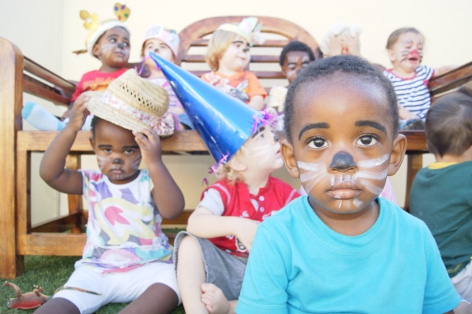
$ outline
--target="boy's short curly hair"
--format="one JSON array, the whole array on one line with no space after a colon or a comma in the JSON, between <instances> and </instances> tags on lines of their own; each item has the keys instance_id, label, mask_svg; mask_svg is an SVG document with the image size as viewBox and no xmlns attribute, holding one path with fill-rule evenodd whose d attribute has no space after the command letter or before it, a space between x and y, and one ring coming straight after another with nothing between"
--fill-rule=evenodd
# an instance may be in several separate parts
<instances>
[{"instance_id":1,"label":"boy's short curly hair","mask_svg":"<svg viewBox=\"0 0 472 314\"><path fill-rule=\"evenodd\" d=\"M310 62L315 60L315 57L313 51L309 46L302 42L298 41L291 41L286 45L285 45L281 52L280 56L279 61L280 66L282 66L288 52L295 51L300 51L307 52L309 56Z\"/></svg>"},{"instance_id":2,"label":"boy's short curly hair","mask_svg":"<svg viewBox=\"0 0 472 314\"><path fill-rule=\"evenodd\" d=\"M298 74L294 81L290 84L285 101L285 112L284 123L288 141L292 141L291 132L290 128L292 124L295 109L294 108L297 95L303 87L310 83L319 82L323 82L328 78L338 74L344 74L352 77L353 80L361 80L371 83L384 91L385 97L388 103L388 109L389 117L392 121L393 136L398 135L399 118L396 94L390 81L374 66L366 60L360 57L351 55L339 55L317 60L311 63Z\"/></svg>"},{"instance_id":3,"label":"boy's short curly hair","mask_svg":"<svg viewBox=\"0 0 472 314\"><path fill-rule=\"evenodd\" d=\"M226 50L239 35L237 33L223 30L216 30L213 34L209 42L207 51L206 56L206 61L210 67L212 71L217 71L219 67L219 61L222 57Z\"/></svg>"},{"instance_id":4,"label":"boy's short curly hair","mask_svg":"<svg viewBox=\"0 0 472 314\"><path fill-rule=\"evenodd\" d=\"M427 145L430 152L441 157L447 154L450 155L459 156L472 146L472 83L469 83L470 86L463 86L457 91L444 96L435 101L431 106L426 116L425 128Z\"/></svg>"}]
</instances>

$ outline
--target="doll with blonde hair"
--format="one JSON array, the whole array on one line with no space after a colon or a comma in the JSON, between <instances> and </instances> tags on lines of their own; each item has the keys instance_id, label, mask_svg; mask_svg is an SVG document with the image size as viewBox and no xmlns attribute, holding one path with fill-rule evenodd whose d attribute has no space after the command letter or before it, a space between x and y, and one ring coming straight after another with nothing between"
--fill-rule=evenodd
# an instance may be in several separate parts
<instances>
[{"instance_id":1,"label":"doll with blonde hair","mask_svg":"<svg viewBox=\"0 0 472 314\"><path fill-rule=\"evenodd\" d=\"M250 47L255 43L262 42L259 32L261 25L257 23L257 18L253 17L245 18L240 24L221 24L213 34L208 45L206 60L212 71L203 75L202 79L207 82L225 92L241 100L257 110L261 110L264 105L264 100L267 94L256 76L251 72L247 70L248 65L250 61Z\"/></svg>"}]
</instances>

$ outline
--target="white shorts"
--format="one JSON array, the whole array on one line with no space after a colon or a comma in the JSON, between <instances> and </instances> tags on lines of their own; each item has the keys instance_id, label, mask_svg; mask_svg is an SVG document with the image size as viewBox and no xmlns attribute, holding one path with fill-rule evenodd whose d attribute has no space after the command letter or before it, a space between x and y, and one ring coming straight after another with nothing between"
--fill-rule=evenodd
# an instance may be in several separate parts
<instances>
[{"instance_id":1,"label":"white shorts","mask_svg":"<svg viewBox=\"0 0 472 314\"><path fill-rule=\"evenodd\" d=\"M80 267L75 270L64 286L67 287L74 287L83 289L101 294L101 296L75 290L62 290L56 293L53 297L60 297L68 300L77 306L81 313L93 313L103 306L109 303L117 303L130 302L136 299L150 286L155 283L161 283L166 285L176 292L180 305L181 300L176 278L175 270L173 264L154 262L142 266L126 272L101 274L87 267Z\"/></svg>"},{"instance_id":2,"label":"white shorts","mask_svg":"<svg viewBox=\"0 0 472 314\"><path fill-rule=\"evenodd\" d=\"M451 280L456 290L461 297L462 298L466 300L470 303L472 302L472 262L468 262L470 263L455 276L451 278Z\"/></svg>"}]
</instances>

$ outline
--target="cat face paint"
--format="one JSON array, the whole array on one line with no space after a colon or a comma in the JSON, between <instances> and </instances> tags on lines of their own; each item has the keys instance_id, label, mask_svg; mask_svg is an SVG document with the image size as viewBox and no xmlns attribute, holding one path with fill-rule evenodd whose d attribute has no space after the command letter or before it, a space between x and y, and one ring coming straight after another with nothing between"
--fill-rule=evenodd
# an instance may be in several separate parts
<instances>
[{"instance_id":1,"label":"cat face paint","mask_svg":"<svg viewBox=\"0 0 472 314\"><path fill-rule=\"evenodd\" d=\"M337 205L340 210L343 206L343 202L351 202L356 209L365 203L360 196L362 192L367 192L377 196L382 192L384 181L387 177L388 169L386 166L389 156L388 154L378 158L362 160L355 164L351 156L345 152L340 152L335 155L329 166L324 163L307 163L300 161L296 163L301 171L300 179L308 195L314 189L316 190L319 185L329 184L328 194L334 199L340 200ZM339 172L339 165L345 171L348 165L350 169L355 169L355 173ZM329 169L335 169L336 171L332 171ZM321 185L319 189L324 189ZM333 167L335 164L338 168Z\"/></svg>"},{"instance_id":2,"label":"cat face paint","mask_svg":"<svg viewBox=\"0 0 472 314\"><path fill-rule=\"evenodd\" d=\"M398 70L405 73L413 73L416 68L421 64L423 56L423 45L424 40L422 35L417 33L408 32L400 35L398 39L393 46L389 49L389 53L390 59L394 67Z\"/></svg>"},{"instance_id":3,"label":"cat face paint","mask_svg":"<svg viewBox=\"0 0 472 314\"><path fill-rule=\"evenodd\" d=\"M97 157L97 162L99 167L103 174L107 176L112 183L117 184L123 184L133 181L139 174L139 166L142 158L140 150L131 131L122 128L105 120L99 120L95 127L95 134L93 142L94 151Z\"/></svg>"}]
</instances>

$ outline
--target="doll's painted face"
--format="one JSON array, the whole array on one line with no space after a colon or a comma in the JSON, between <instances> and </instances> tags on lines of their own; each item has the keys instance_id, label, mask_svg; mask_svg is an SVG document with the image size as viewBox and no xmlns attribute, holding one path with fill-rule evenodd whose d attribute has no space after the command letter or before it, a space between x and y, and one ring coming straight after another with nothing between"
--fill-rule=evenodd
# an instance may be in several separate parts
<instances>
[{"instance_id":1,"label":"doll's painted face","mask_svg":"<svg viewBox=\"0 0 472 314\"><path fill-rule=\"evenodd\" d=\"M315 212L324 216L339 217L346 215L357 215L378 206L373 200L381 193L390 170L392 148L394 148L392 135L393 123L388 116L388 105L385 94L379 87L345 74L337 74L331 77L319 79L301 86L293 104L295 109L291 127L292 143L284 143L282 151L287 168L292 176L299 177L304 188L310 196L309 201Z\"/></svg>"},{"instance_id":2,"label":"doll's painted face","mask_svg":"<svg viewBox=\"0 0 472 314\"><path fill-rule=\"evenodd\" d=\"M310 58L309 54L305 51L289 51L286 55L282 67L282 72L286 77L290 84L294 80L298 73L310 63Z\"/></svg>"},{"instance_id":3,"label":"doll's painted face","mask_svg":"<svg viewBox=\"0 0 472 314\"><path fill-rule=\"evenodd\" d=\"M93 47L93 53L102 63L101 71L106 72L110 72L115 71L124 67L127 65L129 59L130 49L130 37L128 32L123 27L114 27L104 33Z\"/></svg>"},{"instance_id":4,"label":"doll's painted face","mask_svg":"<svg viewBox=\"0 0 472 314\"><path fill-rule=\"evenodd\" d=\"M272 128L269 126L263 126L245 142L244 147L248 150L243 162L246 164L248 171L262 171L269 173L282 167L283 165L283 161L281 155L280 144L277 136L273 132Z\"/></svg>"},{"instance_id":5,"label":"doll's painted face","mask_svg":"<svg viewBox=\"0 0 472 314\"><path fill-rule=\"evenodd\" d=\"M149 53L152 52L158 55L168 61L174 63L175 59L174 55L172 51L166 43L159 39L155 38L151 38L146 41L143 48L143 55L145 59L147 64L150 66L156 67L155 62L149 57Z\"/></svg>"},{"instance_id":6,"label":"doll's painted face","mask_svg":"<svg viewBox=\"0 0 472 314\"><path fill-rule=\"evenodd\" d=\"M400 73L394 73L397 74L413 74L415 70L421 63L423 55L423 47L424 39L422 34L412 32L408 32L400 35L398 39L388 51L389 58L393 65L394 70L396 70Z\"/></svg>"},{"instance_id":7,"label":"doll's painted face","mask_svg":"<svg viewBox=\"0 0 472 314\"><path fill-rule=\"evenodd\" d=\"M240 72L245 70L250 61L250 47L248 42L242 37L238 36L230 45L223 54L219 62L219 69L225 69L236 72Z\"/></svg>"},{"instance_id":8,"label":"doll's painted face","mask_svg":"<svg viewBox=\"0 0 472 314\"><path fill-rule=\"evenodd\" d=\"M135 140L135 138L131 131L118 126L105 120L100 119L94 127L94 137L91 141L97 158L98 165L103 174L107 176L112 183L117 184L124 184L133 181L139 174L139 166L142 158L139 147Z\"/></svg>"}]
</instances>

